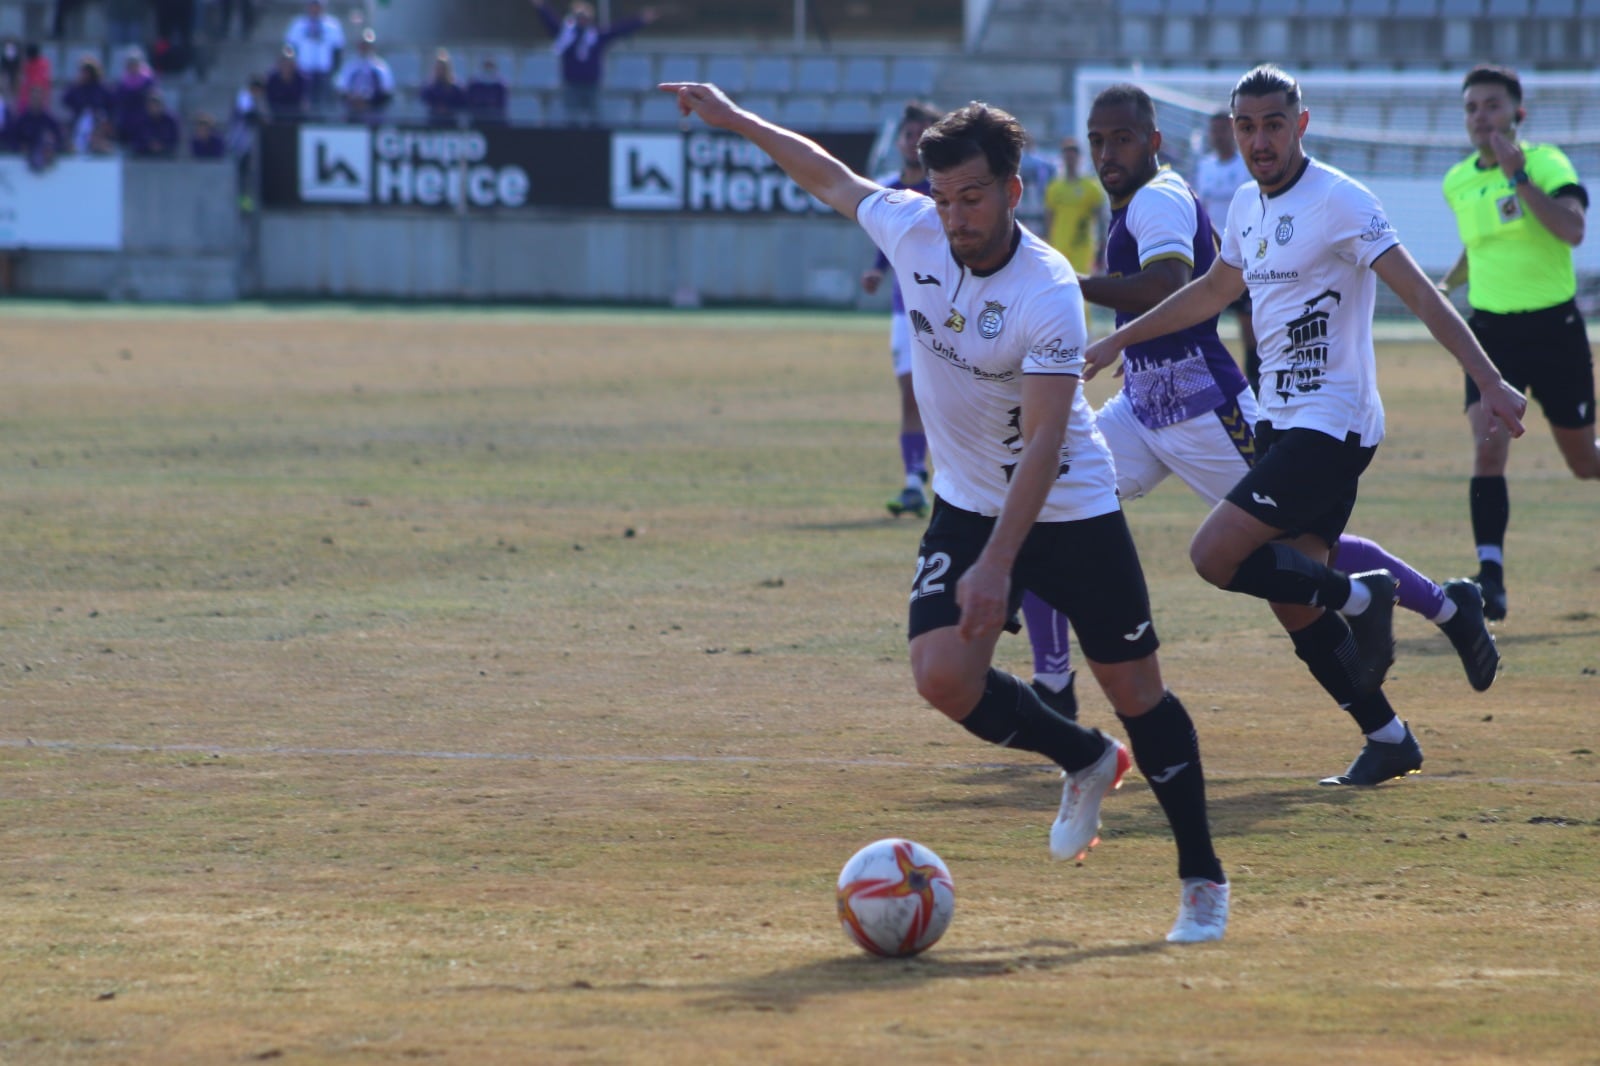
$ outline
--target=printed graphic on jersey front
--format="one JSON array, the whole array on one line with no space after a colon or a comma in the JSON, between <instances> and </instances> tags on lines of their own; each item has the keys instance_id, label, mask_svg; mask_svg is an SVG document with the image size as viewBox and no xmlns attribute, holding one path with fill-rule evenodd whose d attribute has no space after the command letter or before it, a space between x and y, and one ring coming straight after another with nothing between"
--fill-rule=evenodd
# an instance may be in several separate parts
<instances>
[{"instance_id":1,"label":"printed graphic on jersey front","mask_svg":"<svg viewBox=\"0 0 1600 1066\"><path fill-rule=\"evenodd\" d=\"M1331 299L1334 308L1342 302L1341 294L1330 289L1305 302L1304 313L1286 324L1289 344L1285 351L1288 356L1288 368L1276 371L1274 390L1280 398L1286 401L1297 395L1305 395L1320 391L1326 378L1330 346L1328 342L1330 311L1321 309L1325 301Z\"/></svg>"}]
</instances>

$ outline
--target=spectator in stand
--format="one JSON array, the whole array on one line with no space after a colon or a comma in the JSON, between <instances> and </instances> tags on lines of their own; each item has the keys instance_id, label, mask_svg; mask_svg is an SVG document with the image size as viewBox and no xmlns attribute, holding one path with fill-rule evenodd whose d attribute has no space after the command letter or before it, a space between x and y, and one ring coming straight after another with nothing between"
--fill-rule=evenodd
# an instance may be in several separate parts
<instances>
[{"instance_id":1,"label":"spectator in stand","mask_svg":"<svg viewBox=\"0 0 1600 1066\"><path fill-rule=\"evenodd\" d=\"M95 117L86 142L80 151L91 156L109 156L118 154L119 150L115 124L109 116L102 115ZM86 112L84 117L88 118L90 113Z\"/></svg>"},{"instance_id":2,"label":"spectator in stand","mask_svg":"<svg viewBox=\"0 0 1600 1066\"><path fill-rule=\"evenodd\" d=\"M256 16L254 0L219 0L217 7L216 38L220 40L226 40L232 25L235 10L239 12L240 30L240 40L249 40L253 34Z\"/></svg>"},{"instance_id":3,"label":"spectator in stand","mask_svg":"<svg viewBox=\"0 0 1600 1066\"><path fill-rule=\"evenodd\" d=\"M50 60L42 54L38 44L28 42L23 49L23 60L20 68L17 89L15 98L22 103L30 102L34 89L42 89L47 104L53 87L53 72Z\"/></svg>"},{"instance_id":4,"label":"spectator in stand","mask_svg":"<svg viewBox=\"0 0 1600 1066\"><path fill-rule=\"evenodd\" d=\"M387 63L376 53L375 34L370 28L363 32L357 48L357 55L340 67L335 84L344 102L347 122L379 122L394 94L395 83Z\"/></svg>"},{"instance_id":5,"label":"spectator in stand","mask_svg":"<svg viewBox=\"0 0 1600 1066\"><path fill-rule=\"evenodd\" d=\"M431 80L420 90L420 98L426 109L429 125L448 128L456 125L466 108L466 92L456 80L451 59L447 50L441 48L436 53Z\"/></svg>"},{"instance_id":6,"label":"spectator in stand","mask_svg":"<svg viewBox=\"0 0 1600 1066\"><path fill-rule=\"evenodd\" d=\"M309 80L298 66L293 49L287 46L281 52L275 67L266 77L263 88L265 104L265 117L273 121L297 121L306 114L309 91Z\"/></svg>"},{"instance_id":7,"label":"spectator in stand","mask_svg":"<svg viewBox=\"0 0 1600 1066\"><path fill-rule=\"evenodd\" d=\"M41 170L50 165L65 142L59 122L48 112L48 91L36 85L30 89L25 109L14 115L7 127L7 138L13 148L28 158L31 168Z\"/></svg>"},{"instance_id":8,"label":"spectator in stand","mask_svg":"<svg viewBox=\"0 0 1600 1066\"><path fill-rule=\"evenodd\" d=\"M325 106L334 71L339 68L345 44L344 32L338 20L326 14L319 0L309 0L305 13L292 21L285 35L284 44L293 50L299 69L305 76L308 84L307 101L311 111L319 111Z\"/></svg>"},{"instance_id":9,"label":"spectator in stand","mask_svg":"<svg viewBox=\"0 0 1600 1066\"><path fill-rule=\"evenodd\" d=\"M129 150L132 155L143 158L175 158L180 142L180 130L176 119L167 108L164 99L159 91L151 91L146 97L143 121L139 123L128 143Z\"/></svg>"},{"instance_id":10,"label":"spectator in stand","mask_svg":"<svg viewBox=\"0 0 1600 1066\"><path fill-rule=\"evenodd\" d=\"M106 85L99 59L87 53L79 61L77 77L62 94L61 102L70 119L70 124L75 128L86 113L110 115L115 105L113 93Z\"/></svg>"},{"instance_id":11,"label":"spectator in stand","mask_svg":"<svg viewBox=\"0 0 1600 1066\"><path fill-rule=\"evenodd\" d=\"M217 128L213 117L207 113L198 113L193 117L190 141L190 156L196 159L224 159L228 151L225 140Z\"/></svg>"},{"instance_id":12,"label":"spectator in stand","mask_svg":"<svg viewBox=\"0 0 1600 1066\"><path fill-rule=\"evenodd\" d=\"M468 83L465 91L466 107L469 114L475 122L502 123L506 121L508 96L507 86L499 73L496 61L492 58L485 58L482 62L479 74Z\"/></svg>"},{"instance_id":13,"label":"spectator in stand","mask_svg":"<svg viewBox=\"0 0 1600 1066\"><path fill-rule=\"evenodd\" d=\"M656 11L646 7L636 19L614 22L603 28L597 25L593 6L585 0L573 0L565 18L558 18L549 0L531 0L544 26L554 40L553 50L560 57L563 86L563 106L566 122L570 125L597 125L599 121L599 93L603 72L603 53L614 41L656 21Z\"/></svg>"},{"instance_id":14,"label":"spectator in stand","mask_svg":"<svg viewBox=\"0 0 1600 1066\"><path fill-rule=\"evenodd\" d=\"M144 41L146 34L145 28L151 8L151 0L104 0L104 10L108 29L107 33L108 43L115 49L139 44Z\"/></svg>"},{"instance_id":15,"label":"spectator in stand","mask_svg":"<svg viewBox=\"0 0 1600 1066\"><path fill-rule=\"evenodd\" d=\"M51 21L51 39L60 40L64 37L64 23L69 16L74 14L84 6L85 0L55 0Z\"/></svg>"},{"instance_id":16,"label":"spectator in stand","mask_svg":"<svg viewBox=\"0 0 1600 1066\"><path fill-rule=\"evenodd\" d=\"M255 181L254 160L258 129L267 114L265 83L259 76L253 76L236 97L226 138L227 150L237 161L241 210L248 213L255 209Z\"/></svg>"},{"instance_id":17,"label":"spectator in stand","mask_svg":"<svg viewBox=\"0 0 1600 1066\"><path fill-rule=\"evenodd\" d=\"M125 53L123 72L113 89L114 104L112 114L119 140L126 144L130 144L138 130L146 122L148 97L155 93L156 79L140 48L134 46Z\"/></svg>"},{"instance_id":18,"label":"spectator in stand","mask_svg":"<svg viewBox=\"0 0 1600 1066\"><path fill-rule=\"evenodd\" d=\"M197 0L151 0L156 18L156 38L152 46L151 65L162 73L177 73L187 70L194 64L196 56L194 33L197 10Z\"/></svg>"}]
</instances>

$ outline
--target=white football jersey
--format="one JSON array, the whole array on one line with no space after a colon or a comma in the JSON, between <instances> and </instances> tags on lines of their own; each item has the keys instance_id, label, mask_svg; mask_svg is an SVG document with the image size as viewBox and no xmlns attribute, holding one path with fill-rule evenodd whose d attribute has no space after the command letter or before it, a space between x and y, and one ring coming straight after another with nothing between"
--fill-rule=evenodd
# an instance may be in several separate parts
<instances>
[{"instance_id":1,"label":"white football jersey","mask_svg":"<svg viewBox=\"0 0 1600 1066\"><path fill-rule=\"evenodd\" d=\"M887 256L901 282L912 330L913 386L935 461L933 492L953 505L988 517L999 514L1022 446L1020 423L1022 379L1027 373L1081 376L1086 335L1084 308L1075 273L1063 255L1023 227L1012 258L988 275L976 275L953 256L931 199L913 191L883 190L868 196L857 208L857 221ZM1076 521L1118 510L1113 463L1081 388L1075 392L1058 476L1038 516L1042 522Z\"/></svg>"},{"instance_id":2,"label":"white football jersey","mask_svg":"<svg viewBox=\"0 0 1600 1066\"><path fill-rule=\"evenodd\" d=\"M1194 184L1196 193L1219 234L1234 196L1240 187L1252 180L1244 157L1237 152L1226 161L1207 151L1198 162Z\"/></svg>"},{"instance_id":3,"label":"white football jersey","mask_svg":"<svg viewBox=\"0 0 1600 1066\"><path fill-rule=\"evenodd\" d=\"M1375 446L1384 435L1384 414L1377 386L1372 324L1378 280L1370 265L1400 241L1376 197L1362 184L1336 169L1310 159L1298 178L1276 193L1264 196L1254 180L1238 190L1230 207L1220 257L1242 271L1253 302L1253 319L1262 366L1259 397L1263 415L1276 429L1313 428L1341 440L1355 432L1364 446Z\"/></svg>"}]
</instances>

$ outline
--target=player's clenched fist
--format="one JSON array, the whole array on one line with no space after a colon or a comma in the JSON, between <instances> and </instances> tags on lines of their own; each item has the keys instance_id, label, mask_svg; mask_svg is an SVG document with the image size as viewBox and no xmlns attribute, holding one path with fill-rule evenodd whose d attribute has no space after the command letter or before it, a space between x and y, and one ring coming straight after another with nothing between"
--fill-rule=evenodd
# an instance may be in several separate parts
<instances>
[{"instance_id":1,"label":"player's clenched fist","mask_svg":"<svg viewBox=\"0 0 1600 1066\"><path fill-rule=\"evenodd\" d=\"M673 82L659 84L658 89L665 92L675 93L681 114L687 116L693 113L709 126L726 129L731 123L739 110L724 92L713 84L701 83Z\"/></svg>"}]
</instances>

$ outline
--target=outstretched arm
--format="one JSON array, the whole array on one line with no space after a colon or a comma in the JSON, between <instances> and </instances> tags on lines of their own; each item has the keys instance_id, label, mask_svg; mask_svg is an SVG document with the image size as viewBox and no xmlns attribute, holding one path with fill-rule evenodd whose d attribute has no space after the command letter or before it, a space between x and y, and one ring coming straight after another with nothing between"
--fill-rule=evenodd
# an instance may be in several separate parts
<instances>
[{"instance_id":1,"label":"outstretched arm","mask_svg":"<svg viewBox=\"0 0 1600 1066\"><path fill-rule=\"evenodd\" d=\"M1092 379L1099 371L1112 364L1125 347L1188 327L1220 313L1244 291L1243 273L1218 256L1205 274L1191 281L1146 312L1088 347L1084 352L1085 365L1084 380Z\"/></svg>"},{"instance_id":2,"label":"outstretched arm","mask_svg":"<svg viewBox=\"0 0 1600 1066\"><path fill-rule=\"evenodd\" d=\"M664 83L658 86L663 91L676 93L681 113L698 115L708 126L727 130L742 136L762 150L798 185L845 217L854 220L860 202L882 187L858 175L814 142L738 107L715 85L700 83Z\"/></svg>"},{"instance_id":3,"label":"outstretched arm","mask_svg":"<svg viewBox=\"0 0 1600 1066\"><path fill-rule=\"evenodd\" d=\"M1415 262L1403 246L1396 245L1381 254L1372 264L1372 269L1426 326L1433 337L1453 355L1480 390L1485 410L1504 423L1513 437L1522 436L1524 429L1521 418L1526 409L1526 400L1519 391L1506 382L1485 353L1468 326Z\"/></svg>"}]
</instances>

